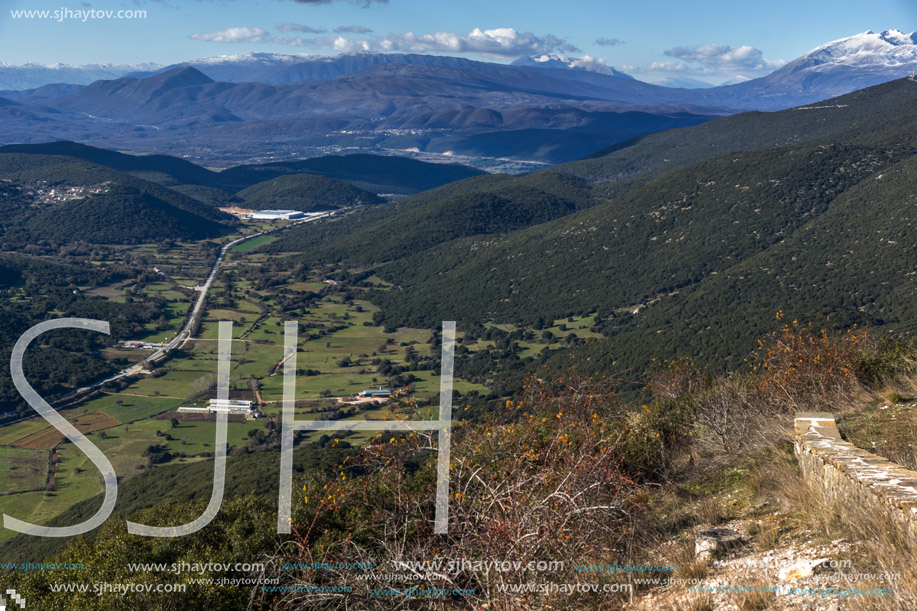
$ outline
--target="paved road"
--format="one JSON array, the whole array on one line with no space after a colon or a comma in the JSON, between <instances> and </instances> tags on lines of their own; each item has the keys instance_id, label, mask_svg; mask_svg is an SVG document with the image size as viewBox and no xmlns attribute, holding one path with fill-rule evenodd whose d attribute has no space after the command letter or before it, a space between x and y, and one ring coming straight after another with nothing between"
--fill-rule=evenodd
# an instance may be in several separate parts
<instances>
[{"instance_id":1,"label":"paved road","mask_svg":"<svg viewBox=\"0 0 917 611\"><path fill-rule=\"evenodd\" d=\"M161 359L172 350L182 344L191 334L191 330L197 322L206 301L207 295L229 250L240 243L268 234L281 231L297 225L332 216L335 212L329 212L320 216L316 216L292 223L281 228L273 229L241 237L225 245L221 250L206 280L202 286L198 297L184 327L170 342L147 357L145 361L155 362ZM138 374L143 370L143 364L139 363L129 368L121 371L114 375L82 388L71 394L82 393L93 389L107 383Z\"/></svg>"}]
</instances>

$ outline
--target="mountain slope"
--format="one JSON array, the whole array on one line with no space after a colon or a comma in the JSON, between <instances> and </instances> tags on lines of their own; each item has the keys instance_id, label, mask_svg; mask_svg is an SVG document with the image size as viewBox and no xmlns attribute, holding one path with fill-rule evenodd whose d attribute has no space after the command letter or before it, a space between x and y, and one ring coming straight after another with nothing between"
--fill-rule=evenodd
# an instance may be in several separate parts
<instances>
[{"instance_id":1,"label":"mountain slope","mask_svg":"<svg viewBox=\"0 0 917 611\"><path fill-rule=\"evenodd\" d=\"M349 182L362 188L385 193L413 193L435 188L455 181L484 174L479 170L456 164L431 164L401 157L355 154L339 156L325 156L302 160L237 166L224 170L219 176L221 184L228 189L238 189L289 174L311 173Z\"/></svg>"},{"instance_id":2,"label":"mountain slope","mask_svg":"<svg viewBox=\"0 0 917 611\"><path fill-rule=\"evenodd\" d=\"M105 64L71 65L58 64L54 65L45 65L32 63L19 66L0 63L0 90L24 90L36 88L53 83L87 84L102 79L118 78L130 72L154 70L160 68L156 64L116 65Z\"/></svg>"},{"instance_id":3,"label":"mountain slope","mask_svg":"<svg viewBox=\"0 0 917 611\"><path fill-rule=\"evenodd\" d=\"M633 316L624 316L606 325L611 341L581 349L579 364L600 367L614 360L645 366L652 358L689 354L724 368L737 365L756 348L755 338L766 334L785 321L810 321L819 327L842 328L855 324L884 329L912 337L917 333L917 310L911 297L917 289L917 254L912 237L917 216L917 158L912 156L865 179L835 199L828 209L768 249L700 282L697 286L661 300ZM777 311L783 312L782 320L774 320Z\"/></svg>"},{"instance_id":4,"label":"mountain slope","mask_svg":"<svg viewBox=\"0 0 917 611\"><path fill-rule=\"evenodd\" d=\"M236 196L242 199L247 207L259 209L282 209L308 211L337 209L342 207L377 204L384 201L374 194L339 180L318 175L304 174L294 174L279 177L262 182L238 192Z\"/></svg>"},{"instance_id":5,"label":"mountain slope","mask_svg":"<svg viewBox=\"0 0 917 611\"><path fill-rule=\"evenodd\" d=\"M447 314L442 305L461 320L534 321L536 317L555 318L598 308L608 311L644 303L663 295L687 289L782 240L811 219L823 213L839 194L900 158L885 151L857 146L815 146L729 155L689 166L639 187L621 197L551 223L542 224L502 238L445 243L433 249L398 260L377 270L377 275L401 288L398 293L380 293L377 300L391 324L427 324Z\"/></svg>"},{"instance_id":6,"label":"mountain slope","mask_svg":"<svg viewBox=\"0 0 917 611\"><path fill-rule=\"evenodd\" d=\"M535 321L596 312L596 328L611 338L578 351L592 366L646 366L651 358L690 352L707 363L731 364L747 354L750 342L773 328L779 308L803 319L822 314L830 325L858 322L917 331L909 321L911 278L917 253L907 236L913 221L917 149L917 122L910 110L917 95L917 83L907 78L807 108L769 115L751 113L647 138L658 148L625 147L604 158L559 166L556 170L512 178L471 179L446 187L456 195L428 193L405 199L405 204L347 220L304 227L268 248L307 251L311 260L373 266L371 271L393 288L376 290L372 300L382 308L378 320L390 326L431 326L452 318L473 325L489 321L531 324ZM556 182L558 177L582 190L582 204L557 219L533 218L526 228L504 228L494 221L464 233L456 230L454 214L470 201L533 186L538 178ZM747 143L810 141L806 144L729 153L662 171L662 159L703 155L744 135ZM409 229L415 219L423 219L426 239L420 239ZM404 230L406 240L369 237ZM557 169L586 174L590 181L559 173ZM621 181L624 168L635 172Z\"/></svg>"},{"instance_id":7,"label":"mountain slope","mask_svg":"<svg viewBox=\"0 0 917 611\"><path fill-rule=\"evenodd\" d=\"M169 186L180 184L190 184L208 186L221 186L219 174L197 165L179 158L165 155L131 155L68 141L60 141L39 144L21 145L9 145L0 147L0 154L15 153L21 154L56 155L80 159L130 174L134 176Z\"/></svg>"},{"instance_id":8,"label":"mountain slope","mask_svg":"<svg viewBox=\"0 0 917 611\"><path fill-rule=\"evenodd\" d=\"M697 126L651 134L598 152L587 159L558 166L557 170L600 183L607 183L669 169L735 151L748 151L809 143L866 142L888 139L897 142L909 137L917 125L917 119L911 109L917 94L917 80L906 78L865 89L809 106L768 113L751 112L720 118Z\"/></svg>"},{"instance_id":9,"label":"mountain slope","mask_svg":"<svg viewBox=\"0 0 917 611\"><path fill-rule=\"evenodd\" d=\"M505 233L558 218L593 204L589 188L580 180L566 175L545 173L531 176L515 177L500 175L475 177L359 213L353 218L289 231L268 249L274 253L289 250L309 252L313 261L344 261L349 264L372 265L412 256L461 237Z\"/></svg>"},{"instance_id":10,"label":"mountain slope","mask_svg":"<svg viewBox=\"0 0 917 611\"><path fill-rule=\"evenodd\" d=\"M605 200L611 203L648 182L679 171L682 166L739 150L768 149L808 143L815 145L834 143L880 148L891 146L903 151L917 148L917 142L910 141L917 132L917 120L911 111L913 99L917 98L917 81L903 79L828 101L814 109L793 109L776 113L746 113L710 121L699 126L667 131L639 138L629 146L624 146L603 155L514 178L491 176L457 182L440 189L417 195L381 209L360 213L358 222L350 224L326 224L298 229L276 244L277 248L300 249L322 254L327 247L321 242L333 235L336 249L329 257L344 259L356 257L366 264L365 251L358 246L376 241L378 221L399 225L398 216L410 212L416 207L432 205L449 197L489 191L498 192L510 185L526 186L543 190L575 203L578 210ZM683 171L678 180L687 184Z\"/></svg>"},{"instance_id":11,"label":"mountain slope","mask_svg":"<svg viewBox=\"0 0 917 611\"><path fill-rule=\"evenodd\" d=\"M229 232L232 218L200 202L158 184L79 159L55 155L2 153L0 157L0 179L6 180L2 204L4 213L0 222L3 241L8 247L47 239L57 242L87 241L113 243L132 243L170 238L187 239L200 239L222 235ZM73 188L83 189L82 193L56 196L50 190L66 192Z\"/></svg>"}]
</instances>

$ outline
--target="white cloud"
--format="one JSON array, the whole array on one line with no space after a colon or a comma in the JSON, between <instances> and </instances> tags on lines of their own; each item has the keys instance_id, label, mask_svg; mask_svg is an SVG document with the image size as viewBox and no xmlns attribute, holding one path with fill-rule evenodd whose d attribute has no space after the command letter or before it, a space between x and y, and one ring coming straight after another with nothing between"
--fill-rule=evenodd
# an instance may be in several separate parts
<instances>
[{"instance_id":1,"label":"white cloud","mask_svg":"<svg viewBox=\"0 0 917 611\"><path fill-rule=\"evenodd\" d=\"M318 28L306 25L291 23L286 23L277 27L278 31L286 33L291 32L300 32L312 34L317 34L326 33L328 29L322 28Z\"/></svg>"},{"instance_id":2,"label":"white cloud","mask_svg":"<svg viewBox=\"0 0 917 611\"><path fill-rule=\"evenodd\" d=\"M254 43L267 42L271 38L266 30L259 28L237 27L233 27L204 33L192 33L189 38L208 42L227 43Z\"/></svg>"},{"instance_id":3,"label":"white cloud","mask_svg":"<svg viewBox=\"0 0 917 611\"><path fill-rule=\"evenodd\" d=\"M330 49L339 53L345 53L361 51L374 51L370 41L351 39L339 36L337 37L325 37L305 38L299 37L292 39L279 39L274 41L283 44L295 47L301 47L313 49Z\"/></svg>"},{"instance_id":4,"label":"white cloud","mask_svg":"<svg viewBox=\"0 0 917 611\"><path fill-rule=\"evenodd\" d=\"M355 25L350 26L340 26L336 27L333 31L338 34L345 33L361 34L365 34L373 32L373 30L369 28L363 26Z\"/></svg>"},{"instance_id":5,"label":"white cloud","mask_svg":"<svg viewBox=\"0 0 917 611\"><path fill-rule=\"evenodd\" d=\"M726 72L739 70L754 71L773 70L784 64L783 60L773 60L765 58L761 50L747 45L736 47L724 44L705 44L692 47L677 47L664 51L664 55L693 64L699 65L701 68L712 71Z\"/></svg>"},{"instance_id":6,"label":"white cloud","mask_svg":"<svg viewBox=\"0 0 917 611\"><path fill-rule=\"evenodd\" d=\"M652 62L644 68L645 71L654 72L685 72L693 70L685 62L665 61L663 62Z\"/></svg>"},{"instance_id":7,"label":"white cloud","mask_svg":"<svg viewBox=\"0 0 917 611\"><path fill-rule=\"evenodd\" d=\"M410 32L365 40L358 40L339 38L279 39L274 42L295 46L305 46L314 48L329 47L341 51L355 50L394 51L417 53L441 52L446 53L470 53L506 57L541 54L560 51L571 52L580 51L576 47L565 40L551 35L538 36L530 32L518 32L512 28L502 28L487 30L477 28L466 35L449 32L438 32L431 34L417 34Z\"/></svg>"},{"instance_id":8,"label":"white cloud","mask_svg":"<svg viewBox=\"0 0 917 611\"><path fill-rule=\"evenodd\" d=\"M192 39L210 42L227 43L270 43L316 49L328 48L339 53L358 51L426 53L477 54L502 57L514 57L562 52L579 52L578 48L564 39L548 34L541 36L528 32L519 32L512 28L500 28L485 30L477 28L464 35L451 32L438 32L430 34L416 34L412 32L364 39L356 39L337 36L295 37L291 38L273 37L263 28L236 27L209 32L190 34ZM280 32L326 33L324 29L288 22L277 27ZM334 29L334 33L364 34L372 31L362 26L340 26Z\"/></svg>"}]
</instances>

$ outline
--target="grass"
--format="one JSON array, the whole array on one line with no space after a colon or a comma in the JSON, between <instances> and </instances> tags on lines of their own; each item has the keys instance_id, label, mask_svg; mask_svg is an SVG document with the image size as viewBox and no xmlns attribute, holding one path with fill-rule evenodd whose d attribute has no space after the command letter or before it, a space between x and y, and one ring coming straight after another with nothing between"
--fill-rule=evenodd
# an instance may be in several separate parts
<instances>
[{"instance_id":1,"label":"grass","mask_svg":"<svg viewBox=\"0 0 917 611\"><path fill-rule=\"evenodd\" d=\"M0 446L11 445L18 440L42 430L49 425L45 420L36 417L21 421L1 427L0 428Z\"/></svg>"},{"instance_id":2,"label":"grass","mask_svg":"<svg viewBox=\"0 0 917 611\"><path fill-rule=\"evenodd\" d=\"M60 461L58 465L54 489L50 493L43 491L4 496L0 496L0 512L31 523L42 524L61 513L74 504L98 494L102 489L98 472L90 460L71 444L66 443L59 450ZM7 540L18 534L8 529L0 529L0 542Z\"/></svg>"},{"instance_id":3,"label":"grass","mask_svg":"<svg viewBox=\"0 0 917 611\"><path fill-rule=\"evenodd\" d=\"M4 492L8 494L33 490L38 490L44 488L48 471L48 452L43 450L9 447L0 447L0 472L4 473Z\"/></svg>"},{"instance_id":4,"label":"grass","mask_svg":"<svg viewBox=\"0 0 917 611\"><path fill-rule=\"evenodd\" d=\"M277 236L263 235L248 240L237 245L232 248L232 252L246 253L259 247L270 243L276 240Z\"/></svg>"},{"instance_id":5,"label":"grass","mask_svg":"<svg viewBox=\"0 0 917 611\"><path fill-rule=\"evenodd\" d=\"M134 397L121 394L108 396L93 402L93 406L99 407L100 411L116 419L119 423L124 424L152 417L161 413L177 408L181 402L176 400L152 397Z\"/></svg>"}]
</instances>

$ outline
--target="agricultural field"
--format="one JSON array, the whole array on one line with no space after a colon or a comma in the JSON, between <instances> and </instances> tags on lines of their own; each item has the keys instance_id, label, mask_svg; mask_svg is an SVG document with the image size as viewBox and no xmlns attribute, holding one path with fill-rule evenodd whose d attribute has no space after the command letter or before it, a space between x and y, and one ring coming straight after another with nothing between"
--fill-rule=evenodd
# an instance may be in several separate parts
<instances>
[{"instance_id":1,"label":"agricultural field","mask_svg":"<svg viewBox=\"0 0 917 611\"><path fill-rule=\"evenodd\" d=\"M167 464L211 460L215 442L215 421L176 413L178 406L202 406L214 395L219 321L233 321L229 397L254 401L264 418L228 423L229 452L258 450L279 426L283 393L284 322L297 319L299 325L296 367L295 415L297 419L436 419L438 411L439 375L438 330L410 328L385 329L372 321L378 309L367 298L370 291L388 288L374 276L355 284L328 278L335 270L305 268L290 257L269 257L256 250L276 238L263 235L232 248L213 284L200 321L191 338L165 360L147 368L151 374L131 379L62 413L108 457L120 479ZM0 460L12 474L0 494L0 510L38 523L103 490L97 469L81 451L41 418L30 418L0 428ZM160 302L164 318L148 324L132 339L162 343L178 332L220 247L214 241L113 249L101 266L129 260L146 270L139 281L120 281L109 286L87 287L93 295L115 300L138 299ZM491 325L474 339L459 328L457 353L472 356L511 346L520 359L571 341L595 338L593 317L550 320L539 329L520 329L510 325ZM111 347L100 354L119 366L145 361L148 351ZM457 374L453 384L459 406L465 394L490 394L486 379L466 380ZM396 391L391 402L353 404L350 399L360 391L379 387ZM374 432L345 433L349 443L364 444L378 434ZM301 441L316 441L322 433L302 434Z\"/></svg>"}]
</instances>

